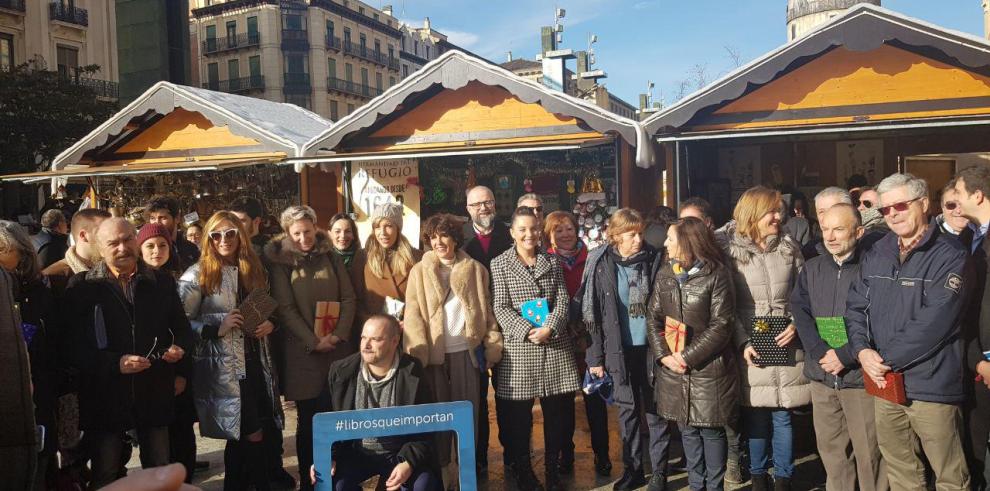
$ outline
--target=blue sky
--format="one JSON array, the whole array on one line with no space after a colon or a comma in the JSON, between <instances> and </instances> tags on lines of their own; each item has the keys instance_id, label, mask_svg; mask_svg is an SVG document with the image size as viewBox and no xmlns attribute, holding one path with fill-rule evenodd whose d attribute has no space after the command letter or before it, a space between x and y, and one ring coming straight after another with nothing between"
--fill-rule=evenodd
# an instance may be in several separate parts
<instances>
[{"instance_id":1,"label":"blue sky","mask_svg":"<svg viewBox=\"0 0 990 491\"><path fill-rule=\"evenodd\" d=\"M744 64L786 42L786 0L541 0L364 0L375 7L392 4L397 18L418 24L429 15L434 28L449 35L453 42L499 63L504 62L509 50L517 58L533 59L540 47L539 28L552 23L555 5L567 9L563 48L586 49L588 34L595 33L600 40L595 46L598 68L606 70L608 77L604 82L610 90L633 105L638 105L638 94L645 92L648 79L655 83L654 96L657 100L661 92L669 104L696 65L704 66L710 79L729 72L735 65L726 47L732 47ZM883 0L884 7L952 29L982 36L983 26L981 0Z\"/></svg>"}]
</instances>

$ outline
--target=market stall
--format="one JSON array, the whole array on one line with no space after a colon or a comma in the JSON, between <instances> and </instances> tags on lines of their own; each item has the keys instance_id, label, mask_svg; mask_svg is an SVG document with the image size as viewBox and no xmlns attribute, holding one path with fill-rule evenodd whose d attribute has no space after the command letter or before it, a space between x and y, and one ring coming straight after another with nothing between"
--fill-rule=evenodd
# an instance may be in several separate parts
<instances>
[{"instance_id":1,"label":"market stall","mask_svg":"<svg viewBox=\"0 0 990 491\"><path fill-rule=\"evenodd\" d=\"M354 211L360 226L369 213L380 201L403 201L407 213L421 219L440 211L466 215L465 190L475 185L486 185L495 191L499 215L505 219L513 211L516 199L524 193L537 193L544 203L545 213L558 209L579 211L587 240L600 239L610 211L622 205L646 209L656 205L660 180L647 145L640 145L638 140L647 140L636 123L608 112L592 104L536 84L488 62L457 51L450 51L360 108L305 145L302 158L289 160L299 169L316 164L337 166L344 178L335 191L340 205ZM404 234L417 243L419 219L407 219Z\"/></svg>"},{"instance_id":2,"label":"market stall","mask_svg":"<svg viewBox=\"0 0 990 491\"><path fill-rule=\"evenodd\" d=\"M697 194L712 201L717 221L727 220L738 195L749 186L763 184L810 197L826 186L876 185L884 176L903 170L926 178L934 196L959 168L990 163L990 48L988 40L950 30L869 4L860 4L808 34L757 59L660 112L642 123L663 147L671 194L681 199Z\"/></svg>"},{"instance_id":3,"label":"market stall","mask_svg":"<svg viewBox=\"0 0 990 491\"><path fill-rule=\"evenodd\" d=\"M301 200L298 175L289 167L274 165L300 153L302 145L333 123L294 105L159 82L96 129L56 157L50 171L3 176L3 180L52 180L56 199L70 199L74 189L80 189L88 204L110 209L117 215L127 215L136 211L154 194L174 195L183 205L184 214L193 212L204 218L239 196L253 196L262 200L271 214Z\"/></svg>"}]
</instances>

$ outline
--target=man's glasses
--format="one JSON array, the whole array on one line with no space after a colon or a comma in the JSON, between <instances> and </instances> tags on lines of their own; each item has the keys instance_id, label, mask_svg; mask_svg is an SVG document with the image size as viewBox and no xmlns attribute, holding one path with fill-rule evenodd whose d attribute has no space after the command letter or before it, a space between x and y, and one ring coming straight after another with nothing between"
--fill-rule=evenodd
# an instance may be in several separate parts
<instances>
[{"instance_id":1,"label":"man's glasses","mask_svg":"<svg viewBox=\"0 0 990 491\"><path fill-rule=\"evenodd\" d=\"M466 206L476 210L482 208L482 207L487 208L492 208L496 205L494 200L488 200L480 202L471 203Z\"/></svg>"},{"instance_id":2,"label":"man's glasses","mask_svg":"<svg viewBox=\"0 0 990 491\"><path fill-rule=\"evenodd\" d=\"M209 238L215 242L220 242L222 238L230 241L237 237L238 231L235 227L230 229L219 231L213 231L208 234Z\"/></svg>"},{"instance_id":3,"label":"man's glasses","mask_svg":"<svg viewBox=\"0 0 990 491\"><path fill-rule=\"evenodd\" d=\"M882 215L886 216L890 214L891 210L894 210L898 212L902 212L906 211L911 203L920 199L920 197L901 202L886 206L880 207L879 209Z\"/></svg>"},{"instance_id":4,"label":"man's glasses","mask_svg":"<svg viewBox=\"0 0 990 491\"><path fill-rule=\"evenodd\" d=\"M872 209L875 204L875 203L870 200L861 200L860 203L862 206L868 209Z\"/></svg>"}]
</instances>

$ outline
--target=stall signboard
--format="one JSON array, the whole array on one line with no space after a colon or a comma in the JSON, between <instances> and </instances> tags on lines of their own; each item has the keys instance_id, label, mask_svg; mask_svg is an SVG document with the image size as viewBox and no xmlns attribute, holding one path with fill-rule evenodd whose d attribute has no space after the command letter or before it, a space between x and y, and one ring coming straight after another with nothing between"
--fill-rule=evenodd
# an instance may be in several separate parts
<instances>
[{"instance_id":1,"label":"stall signboard","mask_svg":"<svg viewBox=\"0 0 990 491\"><path fill-rule=\"evenodd\" d=\"M417 160L400 159L359 161L352 163L351 196L359 237L363 245L370 235L372 230L370 216L376 206L390 202L402 203L404 207L402 233L414 247L419 248L420 224L420 204L421 190L419 184L419 169Z\"/></svg>"}]
</instances>

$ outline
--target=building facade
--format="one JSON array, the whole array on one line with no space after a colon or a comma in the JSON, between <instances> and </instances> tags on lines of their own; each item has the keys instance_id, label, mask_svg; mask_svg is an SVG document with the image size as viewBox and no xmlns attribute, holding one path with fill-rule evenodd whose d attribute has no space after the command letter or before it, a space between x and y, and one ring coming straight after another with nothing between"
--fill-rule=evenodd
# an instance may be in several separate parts
<instances>
[{"instance_id":1,"label":"building facade","mask_svg":"<svg viewBox=\"0 0 990 491\"><path fill-rule=\"evenodd\" d=\"M188 10L188 0L116 0L118 50L120 82L120 104L125 105L156 83L162 80L184 85L190 85L190 36Z\"/></svg>"},{"instance_id":2,"label":"building facade","mask_svg":"<svg viewBox=\"0 0 990 491\"><path fill-rule=\"evenodd\" d=\"M30 61L37 62L34 67L57 71L65 77L93 88L101 98L116 99L118 95L119 68L115 2L103 0L0 0L0 69L7 70ZM93 65L100 67L97 72L80 75L78 68Z\"/></svg>"},{"instance_id":3,"label":"building facade","mask_svg":"<svg viewBox=\"0 0 990 491\"><path fill-rule=\"evenodd\" d=\"M637 108L607 90L605 86L596 84L588 90L580 90L579 84L569 82L565 84L567 94L587 100L615 114L634 120L638 119ZM543 85L543 64L539 61L534 61L521 58L515 58L499 65L519 76L529 79L539 84ZM576 80L576 75L572 70L564 68L564 79L568 81Z\"/></svg>"},{"instance_id":4,"label":"building facade","mask_svg":"<svg viewBox=\"0 0 990 491\"><path fill-rule=\"evenodd\" d=\"M881 0L787 0L787 30L788 42L793 41L844 12L849 8L859 3L869 3L877 6L881 6Z\"/></svg>"}]
</instances>

